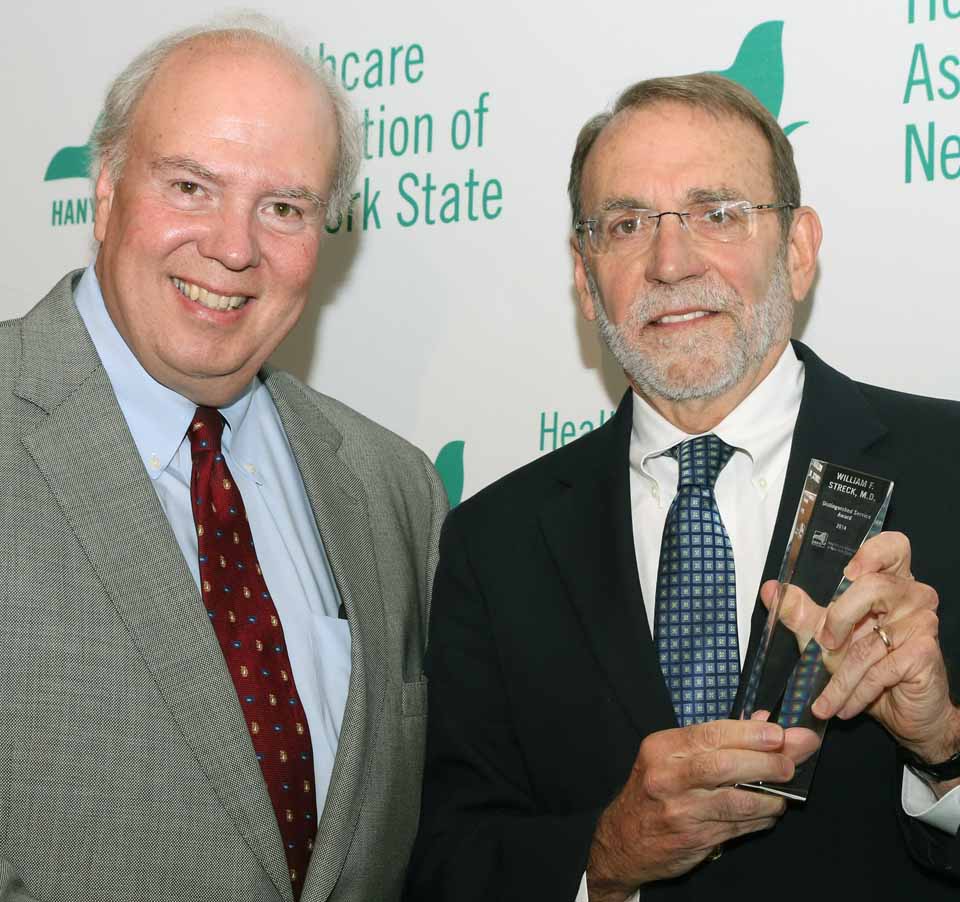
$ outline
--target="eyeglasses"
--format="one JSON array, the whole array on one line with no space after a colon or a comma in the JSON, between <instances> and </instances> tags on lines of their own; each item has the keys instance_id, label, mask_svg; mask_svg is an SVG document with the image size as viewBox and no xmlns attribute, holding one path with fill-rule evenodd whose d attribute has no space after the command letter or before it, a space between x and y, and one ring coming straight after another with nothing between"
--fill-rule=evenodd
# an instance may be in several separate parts
<instances>
[{"instance_id":1,"label":"eyeglasses","mask_svg":"<svg viewBox=\"0 0 960 902\"><path fill-rule=\"evenodd\" d=\"M741 243L750 239L755 231L755 213L773 210L793 209L797 206L789 203L753 204L747 200L734 201L711 201L694 204L686 211L658 211L635 208L619 208L603 211L593 218L579 220L575 225L582 251L585 233L592 251L598 254L639 252L648 248L659 228L662 216L677 215L682 227L695 239L706 242Z\"/></svg>"}]
</instances>

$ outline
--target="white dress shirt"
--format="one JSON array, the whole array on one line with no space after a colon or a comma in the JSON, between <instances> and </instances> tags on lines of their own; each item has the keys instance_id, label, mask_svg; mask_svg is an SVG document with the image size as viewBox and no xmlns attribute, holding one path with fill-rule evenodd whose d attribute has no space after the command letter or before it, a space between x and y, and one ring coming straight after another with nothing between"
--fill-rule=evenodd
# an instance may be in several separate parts
<instances>
[{"instance_id":1,"label":"white dress shirt","mask_svg":"<svg viewBox=\"0 0 960 902\"><path fill-rule=\"evenodd\" d=\"M766 378L712 432L736 450L717 478L715 491L718 507L733 548L736 574L738 641L742 668L757 594L779 508L803 386L803 367L790 345ZM677 491L680 464L666 453L675 445L692 437L665 419L635 392L633 396L633 423L630 444L630 486L633 529L639 577L648 623L653 634L660 546L666 518Z\"/></svg>"},{"instance_id":2,"label":"white dress shirt","mask_svg":"<svg viewBox=\"0 0 960 902\"><path fill-rule=\"evenodd\" d=\"M314 759L317 810L322 813L336 752L349 683L351 639L347 620L338 618L340 599L294 457L271 397L261 380L255 379L239 399L220 410L225 420L221 449L243 500L261 568L280 618L294 679L309 728ZM199 589L198 545L190 495L192 464L190 444L186 434L197 405L155 381L140 364L121 337L107 311L93 266L86 270L75 291L75 302L107 373L130 432L186 562Z\"/></svg>"},{"instance_id":3,"label":"white dress shirt","mask_svg":"<svg viewBox=\"0 0 960 902\"><path fill-rule=\"evenodd\" d=\"M805 369L789 344L770 373L712 432L736 450L717 478L714 495L735 554L738 638L741 668L744 662L754 609L782 495L794 430L802 397ZM691 436L669 422L634 392L632 431L629 450L632 522L639 579L651 636L655 619L656 589L661 540L666 518L677 491L679 462L664 453ZM922 780L904 768L902 802L905 813L954 834L960 825L960 786L939 800ZM575 902L590 902L584 874ZM639 891L626 902L635 902L642 897Z\"/></svg>"}]
</instances>

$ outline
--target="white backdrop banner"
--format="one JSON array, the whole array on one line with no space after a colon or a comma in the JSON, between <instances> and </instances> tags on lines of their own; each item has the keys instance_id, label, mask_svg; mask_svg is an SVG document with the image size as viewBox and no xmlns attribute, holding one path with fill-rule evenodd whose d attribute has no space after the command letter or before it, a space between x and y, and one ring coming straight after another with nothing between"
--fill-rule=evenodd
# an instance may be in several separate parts
<instances>
[{"instance_id":1,"label":"white backdrop banner","mask_svg":"<svg viewBox=\"0 0 960 902\"><path fill-rule=\"evenodd\" d=\"M739 0L735 3L683 0L662 4L610 0L596 7L535 0L464 5L436 0L319 6L300 0L273 0L263 11L286 23L311 58L322 60L342 78L364 122L365 158L353 205L323 246L311 308L276 356L276 362L410 439L438 461L453 501L608 420L625 384L589 326L579 321L572 284L565 180L575 137L585 119L609 105L623 87L641 78L706 70L725 72L753 90L791 134L806 201L818 209L826 229L819 276L794 330L823 357L856 378L923 394L960 398L954 339L960 325L957 270L960 167L960 0ZM135 53L159 36L224 11L206 0L172 0L137 8L117 0L78 4L18 4L5 10L1 101L9 165L1 176L8 209L0 225L5 261L0 278L0 319L23 314L68 270L93 258L91 183L85 178L86 142L108 83Z\"/></svg>"}]
</instances>

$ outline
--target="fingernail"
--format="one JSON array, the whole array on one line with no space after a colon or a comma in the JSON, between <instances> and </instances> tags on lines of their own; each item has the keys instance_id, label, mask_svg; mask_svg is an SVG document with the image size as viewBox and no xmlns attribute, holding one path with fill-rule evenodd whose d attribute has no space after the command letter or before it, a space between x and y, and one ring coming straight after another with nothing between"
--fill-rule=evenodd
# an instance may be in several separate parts
<instances>
[{"instance_id":1,"label":"fingernail","mask_svg":"<svg viewBox=\"0 0 960 902\"><path fill-rule=\"evenodd\" d=\"M843 574L849 581L855 580L859 574L860 570L859 565L853 562L849 562L844 569Z\"/></svg>"},{"instance_id":2,"label":"fingernail","mask_svg":"<svg viewBox=\"0 0 960 902\"><path fill-rule=\"evenodd\" d=\"M823 720L827 719L827 713L829 709L828 703L820 696L810 709L816 718Z\"/></svg>"},{"instance_id":3,"label":"fingernail","mask_svg":"<svg viewBox=\"0 0 960 902\"><path fill-rule=\"evenodd\" d=\"M761 737L763 744L776 746L782 743L783 739L783 731L781 727L776 724L767 723L762 726Z\"/></svg>"}]
</instances>

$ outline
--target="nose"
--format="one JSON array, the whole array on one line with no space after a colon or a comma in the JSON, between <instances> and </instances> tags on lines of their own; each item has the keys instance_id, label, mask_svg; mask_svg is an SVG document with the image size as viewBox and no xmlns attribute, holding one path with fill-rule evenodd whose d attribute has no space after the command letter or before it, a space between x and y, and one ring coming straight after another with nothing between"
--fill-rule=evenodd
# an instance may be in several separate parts
<instances>
[{"instance_id":1,"label":"nose","mask_svg":"<svg viewBox=\"0 0 960 902\"><path fill-rule=\"evenodd\" d=\"M690 233L680 215L676 213L663 213L661 217L650 250L645 274L648 281L671 284L703 275L706 270L705 262L698 252Z\"/></svg>"},{"instance_id":2,"label":"nose","mask_svg":"<svg viewBox=\"0 0 960 902\"><path fill-rule=\"evenodd\" d=\"M211 217L206 232L198 243L199 252L205 257L216 260L229 270L238 272L258 265L260 261L260 249L256 232L257 224L255 215L250 211L239 206L230 207L224 206L216 216Z\"/></svg>"}]
</instances>

